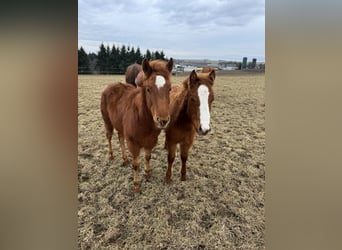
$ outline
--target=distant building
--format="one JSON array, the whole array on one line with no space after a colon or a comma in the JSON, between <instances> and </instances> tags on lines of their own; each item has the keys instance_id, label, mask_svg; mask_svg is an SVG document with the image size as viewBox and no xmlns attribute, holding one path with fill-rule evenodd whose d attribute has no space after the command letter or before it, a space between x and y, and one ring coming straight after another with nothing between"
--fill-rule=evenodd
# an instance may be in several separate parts
<instances>
[{"instance_id":1,"label":"distant building","mask_svg":"<svg viewBox=\"0 0 342 250\"><path fill-rule=\"evenodd\" d=\"M247 57L243 57L242 65L241 68L242 70L247 69Z\"/></svg>"},{"instance_id":2,"label":"distant building","mask_svg":"<svg viewBox=\"0 0 342 250\"><path fill-rule=\"evenodd\" d=\"M178 73L184 72L184 67L182 65L176 64L175 64L172 71L172 74L175 75Z\"/></svg>"}]
</instances>

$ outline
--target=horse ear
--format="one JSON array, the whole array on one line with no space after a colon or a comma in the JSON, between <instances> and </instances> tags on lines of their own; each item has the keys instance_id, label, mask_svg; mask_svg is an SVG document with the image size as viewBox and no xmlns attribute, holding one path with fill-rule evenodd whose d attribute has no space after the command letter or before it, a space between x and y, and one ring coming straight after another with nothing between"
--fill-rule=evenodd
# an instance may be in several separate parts
<instances>
[{"instance_id":1,"label":"horse ear","mask_svg":"<svg viewBox=\"0 0 342 250\"><path fill-rule=\"evenodd\" d=\"M197 84L197 80L198 78L195 70L193 70L190 75L189 77L189 81L190 87L191 88L195 87Z\"/></svg>"},{"instance_id":2,"label":"horse ear","mask_svg":"<svg viewBox=\"0 0 342 250\"><path fill-rule=\"evenodd\" d=\"M170 58L167 64L167 68L170 73L172 72L173 66L173 58Z\"/></svg>"},{"instance_id":3,"label":"horse ear","mask_svg":"<svg viewBox=\"0 0 342 250\"><path fill-rule=\"evenodd\" d=\"M147 79L151 74L152 72L152 69L147 59L145 57L142 62L142 68L144 73Z\"/></svg>"},{"instance_id":4,"label":"horse ear","mask_svg":"<svg viewBox=\"0 0 342 250\"><path fill-rule=\"evenodd\" d=\"M212 84L213 84L216 77L216 74L214 69L213 68L209 74L209 78L212 82Z\"/></svg>"}]
</instances>

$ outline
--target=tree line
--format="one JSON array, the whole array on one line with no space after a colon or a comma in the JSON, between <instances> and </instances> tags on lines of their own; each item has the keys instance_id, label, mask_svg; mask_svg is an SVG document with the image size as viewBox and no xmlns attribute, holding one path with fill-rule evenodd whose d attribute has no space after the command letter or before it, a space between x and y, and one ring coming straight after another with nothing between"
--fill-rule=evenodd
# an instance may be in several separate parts
<instances>
[{"instance_id":1,"label":"tree line","mask_svg":"<svg viewBox=\"0 0 342 250\"><path fill-rule=\"evenodd\" d=\"M144 57L150 60L158 59L163 60L167 60L163 51L151 51L147 49L145 54L142 54L139 47L136 49L132 46L127 45L117 46L113 45L111 48L109 45L105 46L102 42L97 53L98 54L92 53L87 54L81 46L78 50L78 74L91 74L95 73L104 74L124 74L127 67L131 64L136 63L141 64Z\"/></svg>"}]
</instances>

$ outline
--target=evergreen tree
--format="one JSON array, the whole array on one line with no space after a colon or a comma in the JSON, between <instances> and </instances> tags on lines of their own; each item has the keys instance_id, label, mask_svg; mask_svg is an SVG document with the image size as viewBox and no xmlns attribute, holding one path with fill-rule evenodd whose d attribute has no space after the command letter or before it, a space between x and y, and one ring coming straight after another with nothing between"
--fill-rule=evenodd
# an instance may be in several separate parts
<instances>
[{"instance_id":1,"label":"evergreen tree","mask_svg":"<svg viewBox=\"0 0 342 250\"><path fill-rule=\"evenodd\" d=\"M105 73L107 68L107 62L108 58L107 51L105 47L102 42L102 44L100 46L100 50L97 57L98 59L96 64L96 68L101 72L99 73Z\"/></svg>"},{"instance_id":2,"label":"evergreen tree","mask_svg":"<svg viewBox=\"0 0 342 250\"><path fill-rule=\"evenodd\" d=\"M155 59L160 59L160 55L159 51L155 51L154 56Z\"/></svg>"},{"instance_id":3,"label":"evergreen tree","mask_svg":"<svg viewBox=\"0 0 342 250\"><path fill-rule=\"evenodd\" d=\"M129 53L129 61L128 59L129 64L135 63L136 61L136 56L135 52L136 54L134 47L132 47Z\"/></svg>"},{"instance_id":4,"label":"evergreen tree","mask_svg":"<svg viewBox=\"0 0 342 250\"><path fill-rule=\"evenodd\" d=\"M126 46L124 45L122 45L120 51L120 59L121 59L119 64L119 68L120 72L125 72L125 71L127 67L126 64L127 66L127 53Z\"/></svg>"},{"instance_id":5,"label":"evergreen tree","mask_svg":"<svg viewBox=\"0 0 342 250\"><path fill-rule=\"evenodd\" d=\"M97 55L94 53L89 53L88 56L90 62L96 60L97 60Z\"/></svg>"},{"instance_id":6,"label":"evergreen tree","mask_svg":"<svg viewBox=\"0 0 342 250\"><path fill-rule=\"evenodd\" d=\"M101 73L108 74L113 73L117 73L121 74L125 73L127 67L131 64L135 62L141 64L144 57L148 60L160 59L161 60L168 60L165 55L163 51L152 51L148 49L146 50L146 54L142 55L139 46L135 50L134 46L126 45L122 45L121 47L113 45L110 49L109 45L105 46L102 42L96 55L95 53L86 54L82 47L78 50L79 58L79 70L85 70L90 73L92 71L96 69Z\"/></svg>"},{"instance_id":7,"label":"evergreen tree","mask_svg":"<svg viewBox=\"0 0 342 250\"><path fill-rule=\"evenodd\" d=\"M143 59L143 55L142 57L139 46L136 51L136 56L135 54L136 62L139 64L141 64Z\"/></svg>"},{"instance_id":8,"label":"evergreen tree","mask_svg":"<svg viewBox=\"0 0 342 250\"><path fill-rule=\"evenodd\" d=\"M162 60L166 60L165 55L163 51L161 51L160 54L160 59Z\"/></svg>"},{"instance_id":9,"label":"evergreen tree","mask_svg":"<svg viewBox=\"0 0 342 250\"><path fill-rule=\"evenodd\" d=\"M145 57L147 60L151 60L152 59L152 55L149 49L147 49L145 56Z\"/></svg>"},{"instance_id":10,"label":"evergreen tree","mask_svg":"<svg viewBox=\"0 0 342 250\"><path fill-rule=\"evenodd\" d=\"M96 54L92 52L93 53L90 53L88 54L89 62L90 73L93 73L95 70L96 65L97 61L97 54Z\"/></svg>"},{"instance_id":11,"label":"evergreen tree","mask_svg":"<svg viewBox=\"0 0 342 250\"><path fill-rule=\"evenodd\" d=\"M111 62L110 58L111 50L109 46L110 45L107 45L106 50L106 67L105 71L108 73L110 73L112 71Z\"/></svg>"},{"instance_id":12,"label":"evergreen tree","mask_svg":"<svg viewBox=\"0 0 342 250\"><path fill-rule=\"evenodd\" d=\"M78 51L78 72L79 74L90 73L89 63L89 59L88 56L84 50L82 46Z\"/></svg>"},{"instance_id":13,"label":"evergreen tree","mask_svg":"<svg viewBox=\"0 0 342 250\"><path fill-rule=\"evenodd\" d=\"M120 71L118 69L119 65L119 50L114 46L116 45L113 45L110 53L110 66L113 73L116 73Z\"/></svg>"}]
</instances>

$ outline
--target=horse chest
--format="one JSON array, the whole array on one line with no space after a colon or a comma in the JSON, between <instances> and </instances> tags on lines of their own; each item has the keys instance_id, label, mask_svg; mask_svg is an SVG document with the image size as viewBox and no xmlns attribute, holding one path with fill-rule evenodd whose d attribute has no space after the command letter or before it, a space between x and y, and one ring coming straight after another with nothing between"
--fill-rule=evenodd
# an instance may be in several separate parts
<instances>
[{"instance_id":1,"label":"horse chest","mask_svg":"<svg viewBox=\"0 0 342 250\"><path fill-rule=\"evenodd\" d=\"M160 135L160 130L148 130L145 129L141 130L135 130L131 132L133 133L126 133L130 131L124 131L126 132L125 135L126 139L144 148L152 148L157 144L158 138L159 133Z\"/></svg>"}]
</instances>

